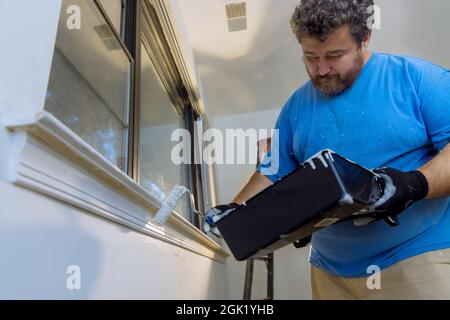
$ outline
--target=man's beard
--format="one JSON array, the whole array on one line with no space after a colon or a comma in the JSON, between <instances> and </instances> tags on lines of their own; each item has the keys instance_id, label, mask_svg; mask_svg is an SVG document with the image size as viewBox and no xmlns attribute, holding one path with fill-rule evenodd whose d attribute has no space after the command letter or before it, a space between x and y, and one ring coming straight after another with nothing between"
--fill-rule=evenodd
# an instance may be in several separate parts
<instances>
[{"instance_id":1,"label":"man's beard","mask_svg":"<svg viewBox=\"0 0 450 320\"><path fill-rule=\"evenodd\" d=\"M336 96L340 94L354 83L359 75L364 65L364 57L361 52L361 54L359 54L350 70L342 76L338 74L323 76L312 77L308 69L306 68L309 75L315 87L322 92L327 95L332 96Z\"/></svg>"}]
</instances>

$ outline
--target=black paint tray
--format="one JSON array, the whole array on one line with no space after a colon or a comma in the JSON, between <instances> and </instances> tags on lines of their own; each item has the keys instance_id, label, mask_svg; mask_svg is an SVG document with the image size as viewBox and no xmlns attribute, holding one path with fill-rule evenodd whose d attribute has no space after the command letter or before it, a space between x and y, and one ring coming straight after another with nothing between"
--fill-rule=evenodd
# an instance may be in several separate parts
<instances>
[{"instance_id":1,"label":"black paint tray","mask_svg":"<svg viewBox=\"0 0 450 320\"><path fill-rule=\"evenodd\" d=\"M384 188L383 180L368 170L348 160L329 150L324 150L292 172L247 201L245 205L241 205L233 212L216 223L218 228L236 260L244 260L248 258L266 255L284 246L309 236L322 228L329 226L349 217L375 203L382 195Z\"/></svg>"}]
</instances>

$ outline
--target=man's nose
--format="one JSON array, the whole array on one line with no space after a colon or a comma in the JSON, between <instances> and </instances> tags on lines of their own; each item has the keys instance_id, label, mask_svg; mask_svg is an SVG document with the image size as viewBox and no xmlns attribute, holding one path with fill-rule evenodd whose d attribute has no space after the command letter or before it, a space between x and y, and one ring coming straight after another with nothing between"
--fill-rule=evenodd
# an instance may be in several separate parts
<instances>
[{"instance_id":1,"label":"man's nose","mask_svg":"<svg viewBox=\"0 0 450 320\"><path fill-rule=\"evenodd\" d=\"M329 72L330 74L331 69L329 65L324 61L322 61L318 63L318 72L320 76L326 76Z\"/></svg>"}]
</instances>

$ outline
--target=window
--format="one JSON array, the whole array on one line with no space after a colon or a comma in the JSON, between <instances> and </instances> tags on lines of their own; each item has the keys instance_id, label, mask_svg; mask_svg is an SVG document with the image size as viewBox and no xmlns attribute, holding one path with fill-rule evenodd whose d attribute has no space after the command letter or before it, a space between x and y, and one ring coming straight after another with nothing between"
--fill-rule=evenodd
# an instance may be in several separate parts
<instances>
[{"instance_id":1,"label":"window","mask_svg":"<svg viewBox=\"0 0 450 320\"><path fill-rule=\"evenodd\" d=\"M158 200L163 201L175 185L184 185L194 194L196 207L202 211L212 205L203 198L211 195L202 186L203 174L201 165L176 165L171 158L172 148L177 142L171 142L172 131L186 127L194 138L194 121L199 114L198 101L188 77L180 55L173 47L174 39L170 41L166 38L169 23L165 14L158 11L152 2L136 0L62 0L61 13L45 105L45 110L51 113L105 157L147 190ZM186 194L174 210L198 227L201 222L191 208L190 195ZM81 13L81 29L68 29L67 24L67 7L77 5Z\"/></svg>"},{"instance_id":2,"label":"window","mask_svg":"<svg viewBox=\"0 0 450 320\"><path fill-rule=\"evenodd\" d=\"M188 187L188 172L185 165L180 166L173 163L171 157L171 150L174 144L170 140L173 131L183 126L183 120L177 112L167 92L159 79L158 75L150 58L148 48L142 43L141 48L141 116L140 139L140 184L145 188L156 198L163 201L175 185L183 185ZM188 195L185 195L178 204L175 211L191 221L191 217L190 205Z\"/></svg>"},{"instance_id":3,"label":"window","mask_svg":"<svg viewBox=\"0 0 450 320\"><path fill-rule=\"evenodd\" d=\"M125 171L127 167L128 149L128 119L130 95L130 80L132 59L128 54L123 44L102 13L96 1L90 0L63 0L59 25L47 94L45 109L51 113L91 145L116 166ZM72 5L80 7L81 19L81 29L68 29L66 22L69 16L66 12L67 8ZM107 0L112 2L108 7L116 24L121 24L118 12L120 1Z\"/></svg>"}]
</instances>

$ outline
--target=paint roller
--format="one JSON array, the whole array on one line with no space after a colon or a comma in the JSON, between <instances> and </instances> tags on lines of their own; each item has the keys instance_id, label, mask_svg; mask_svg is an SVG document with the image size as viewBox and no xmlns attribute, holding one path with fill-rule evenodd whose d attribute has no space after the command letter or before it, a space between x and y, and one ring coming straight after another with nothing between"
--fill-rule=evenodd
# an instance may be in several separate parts
<instances>
[{"instance_id":1,"label":"paint roller","mask_svg":"<svg viewBox=\"0 0 450 320\"><path fill-rule=\"evenodd\" d=\"M153 222L159 225L164 225L174 210L179 201L185 193L188 193L190 197L191 207L194 213L198 215L203 218L205 218L203 214L195 208L194 196L191 191L187 188L183 186L175 185L169 194L163 202L160 208L157 213L153 219Z\"/></svg>"}]
</instances>

